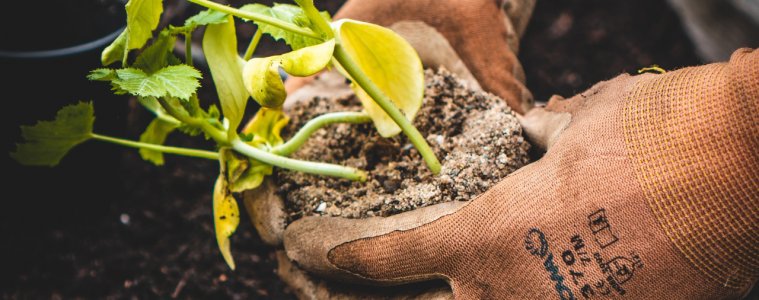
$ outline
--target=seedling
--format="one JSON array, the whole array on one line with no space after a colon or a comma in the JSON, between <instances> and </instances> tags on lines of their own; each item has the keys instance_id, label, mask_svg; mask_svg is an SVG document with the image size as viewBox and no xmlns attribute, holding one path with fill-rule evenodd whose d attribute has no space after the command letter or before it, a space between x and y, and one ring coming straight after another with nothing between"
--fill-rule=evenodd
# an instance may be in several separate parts
<instances>
[{"instance_id":1,"label":"seedling","mask_svg":"<svg viewBox=\"0 0 759 300\"><path fill-rule=\"evenodd\" d=\"M182 27L169 26L153 37L163 9L162 0L130 0L126 6L128 27L101 55L104 67L121 61L121 69L94 69L88 76L89 80L110 82L116 94L130 94L138 97L141 104L156 115L138 142L92 133L94 119L92 102L68 106L59 111L54 121L41 121L35 126L21 126L24 141L11 156L22 164L55 166L72 147L87 140L92 139L138 148L142 158L158 165L163 164L163 153L167 153L219 160L221 171L214 188L213 201L214 221L219 249L231 269L235 268L230 249L229 237L239 225L239 208L232 194L255 188L277 167L362 181L367 179L363 171L343 166L288 158L318 129L330 124L341 123L359 124L373 121L382 137L391 137L403 131L424 158L433 174L439 173L440 165L431 149L411 122L421 105L424 81L420 59L408 43L393 32L381 26L345 19L333 23L327 13L317 11L311 0L295 0L299 6L280 4L269 7L259 4L250 4L236 9L205 0L188 0L209 9L189 18ZM280 136L280 130L290 121L281 109L287 95L278 72L280 68L292 76L309 76L333 66L352 81L351 86L364 106L364 112L341 112L322 115L310 121L286 143ZM207 26L203 39L203 49L220 101L221 112L214 104L206 109L200 107L196 91L202 74L193 67L190 35L199 26ZM203 134L217 143L217 151L181 148L162 145L167 135L177 129L192 136ZM288 43L294 51L282 55L263 58L251 58L263 33ZM243 57L239 57L233 17L255 22L258 29ZM238 132L247 101L251 96L262 106L252 123ZM177 35L185 35L187 59L183 62L172 54ZM155 40L129 65L128 51L143 48L151 38Z\"/></svg>"}]
</instances>

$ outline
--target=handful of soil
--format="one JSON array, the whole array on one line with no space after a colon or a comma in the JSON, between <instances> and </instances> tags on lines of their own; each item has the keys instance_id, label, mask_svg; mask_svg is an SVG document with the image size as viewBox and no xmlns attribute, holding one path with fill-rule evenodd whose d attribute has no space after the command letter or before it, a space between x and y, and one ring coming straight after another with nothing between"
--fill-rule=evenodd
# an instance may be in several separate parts
<instances>
[{"instance_id":1,"label":"handful of soil","mask_svg":"<svg viewBox=\"0 0 759 300\"><path fill-rule=\"evenodd\" d=\"M365 170L368 176L367 181L362 183L334 177L316 175L287 170L278 170L279 188L276 192L284 197L289 223L304 216L317 215L356 218L391 215L434 204L451 201L465 201L474 199L512 172L529 163L528 153L530 146L522 136L522 129L511 109L498 97L470 90L452 74L442 69L436 73L430 70L425 71L426 89L422 106L413 123L428 142L442 164L440 175L433 175L418 152L403 133L387 139L380 136L372 123L359 125L343 124L330 125L316 132L292 157L299 159L339 164ZM342 111L360 111L362 107L358 99L352 95L344 98L324 99L294 106L290 123L282 132L284 138L291 136L309 120L324 113Z\"/></svg>"}]
</instances>

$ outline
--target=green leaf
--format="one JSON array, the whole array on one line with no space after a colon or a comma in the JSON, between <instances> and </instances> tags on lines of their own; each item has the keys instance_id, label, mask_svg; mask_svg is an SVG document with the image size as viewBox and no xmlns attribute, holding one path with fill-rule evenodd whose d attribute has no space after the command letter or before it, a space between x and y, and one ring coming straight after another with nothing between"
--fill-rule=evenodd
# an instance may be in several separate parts
<instances>
[{"instance_id":1,"label":"green leaf","mask_svg":"<svg viewBox=\"0 0 759 300\"><path fill-rule=\"evenodd\" d=\"M160 20L160 16L163 10L162 0L131 0L125 6L127 14L128 49L138 49L145 45L146 41L152 38L152 32L157 26Z\"/></svg>"},{"instance_id":2,"label":"green leaf","mask_svg":"<svg viewBox=\"0 0 759 300\"><path fill-rule=\"evenodd\" d=\"M165 28L158 36L155 42L141 53L132 67L140 69L149 75L154 73L165 67L169 66L170 57L173 57L173 61L178 61L172 52L176 38L176 37L170 34Z\"/></svg>"},{"instance_id":3,"label":"green leaf","mask_svg":"<svg viewBox=\"0 0 759 300\"><path fill-rule=\"evenodd\" d=\"M166 136L174 130L177 126L177 124L173 124L165 121L159 118L155 118L149 125L144 133L140 137L140 142L161 145L165 142ZM139 152L143 159L152 162L156 165L163 165L163 153L158 151L152 150L145 148L140 148Z\"/></svg>"},{"instance_id":4,"label":"green leaf","mask_svg":"<svg viewBox=\"0 0 759 300\"><path fill-rule=\"evenodd\" d=\"M237 42L234 24L232 16L227 16L227 23L207 25L203 40L203 50L216 87L217 93L219 97L223 114L230 122L230 130L236 130L242 119L247 101L249 96L245 89L242 77L242 70L244 62L237 52Z\"/></svg>"},{"instance_id":5,"label":"green leaf","mask_svg":"<svg viewBox=\"0 0 759 300\"><path fill-rule=\"evenodd\" d=\"M129 68L117 70L118 79L113 81L122 89L134 95L146 97L150 96L157 97L163 97L167 95L186 100L191 96L200 85L198 80L201 76L200 72L192 67L185 65L179 65L165 67L150 75L148 75L141 70L133 68Z\"/></svg>"},{"instance_id":6,"label":"green leaf","mask_svg":"<svg viewBox=\"0 0 759 300\"><path fill-rule=\"evenodd\" d=\"M208 118L218 119L221 115L219 111L217 106L214 104L212 104L209 108L207 114L208 114Z\"/></svg>"},{"instance_id":7,"label":"green leaf","mask_svg":"<svg viewBox=\"0 0 759 300\"><path fill-rule=\"evenodd\" d=\"M109 46L105 48L101 55L101 61L104 67L115 62L122 61L124 56L124 52L126 47L127 38L127 34L128 30L126 28Z\"/></svg>"},{"instance_id":8,"label":"green leaf","mask_svg":"<svg viewBox=\"0 0 759 300\"><path fill-rule=\"evenodd\" d=\"M54 121L40 121L34 126L21 126L22 133L25 143L21 144L17 144L17 151L9 155L23 165L44 165L53 166L57 165L63 156L73 147L80 143L92 138L92 127L94 120L92 104L80 102L79 104L67 106L62 109L58 112Z\"/></svg>"},{"instance_id":9,"label":"green leaf","mask_svg":"<svg viewBox=\"0 0 759 300\"><path fill-rule=\"evenodd\" d=\"M229 237L235 232L240 220L239 213L239 209L236 201L230 192L227 186L227 181L224 174L225 164L222 154L220 160L222 171L215 184L213 196L214 225L216 235L217 243L222 255L229 266L233 271L235 268L235 264L231 254ZM223 151L224 149L219 150Z\"/></svg>"},{"instance_id":10,"label":"green leaf","mask_svg":"<svg viewBox=\"0 0 759 300\"><path fill-rule=\"evenodd\" d=\"M376 25L352 20L342 19L332 24L341 43L350 56L366 74L405 115L411 122L422 104L424 87L423 69L420 59L414 49L401 37L389 29ZM398 134L401 130L397 125L366 92L361 89L354 81L351 86L362 103L367 113L372 119L380 134L384 137L389 137ZM342 73L351 79L344 71L339 68Z\"/></svg>"},{"instance_id":11,"label":"green leaf","mask_svg":"<svg viewBox=\"0 0 759 300\"><path fill-rule=\"evenodd\" d=\"M115 78L117 77L116 73L114 70L110 69L106 69L100 68L102 69L98 69L91 71L91 73L86 77L90 80L95 81L111 81Z\"/></svg>"},{"instance_id":12,"label":"green leaf","mask_svg":"<svg viewBox=\"0 0 759 300\"><path fill-rule=\"evenodd\" d=\"M295 76L304 77L312 75L318 72L327 66L331 60L335 45L335 40L333 39L324 43L304 48L282 55L263 58L254 58L246 63L243 72L243 80L248 91L253 98L264 107L268 107L272 108L281 106L287 95L282 81L278 71L280 67L289 74Z\"/></svg>"},{"instance_id":13,"label":"green leaf","mask_svg":"<svg viewBox=\"0 0 759 300\"><path fill-rule=\"evenodd\" d=\"M251 4L240 7L240 10L256 13L272 17L286 22L293 23L302 27L310 27L310 23L307 18L299 17L304 15L302 9L298 6L287 4L283 4L275 3L273 7L269 7L261 4ZM321 43L321 41L309 37L305 37L264 23L254 22L262 32L270 35L276 40L283 40L295 50ZM327 21L331 22L331 18L327 12L320 13Z\"/></svg>"},{"instance_id":14,"label":"green leaf","mask_svg":"<svg viewBox=\"0 0 759 300\"><path fill-rule=\"evenodd\" d=\"M217 11L212 9L208 9L210 10L203 11L192 17L188 18L185 22L185 27L204 25L215 24L227 23L229 19L227 14L222 12Z\"/></svg>"}]
</instances>

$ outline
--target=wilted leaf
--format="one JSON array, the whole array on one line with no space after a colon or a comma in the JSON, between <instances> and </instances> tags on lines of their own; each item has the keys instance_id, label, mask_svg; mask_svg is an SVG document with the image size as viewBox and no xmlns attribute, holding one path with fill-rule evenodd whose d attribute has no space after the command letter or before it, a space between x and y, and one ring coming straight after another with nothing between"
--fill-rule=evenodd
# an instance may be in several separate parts
<instances>
[{"instance_id":1,"label":"wilted leaf","mask_svg":"<svg viewBox=\"0 0 759 300\"><path fill-rule=\"evenodd\" d=\"M282 55L263 58L256 58L252 59L246 63L243 72L243 77L245 86L252 97L264 107L268 107L272 108L281 106L287 96L285 91L283 82L279 76L278 70L280 67L287 73L294 76L304 77L312 75L318 72L327 66L330 62L335 45L335 40L333 39L321 44L304 48Z\"/></svg>"},{"instance_id":2,"label":"wilted leaf","mask_svg":"<svg viewBox=\"0 0 759 300\"><path fill-rule=\"evenodd\" d=\"M79 104L67 106L62 109L58 112L54 121L40 121L34 126L21 126L22 133L25 143L21 144L17 144L17 151L9 155L23 165L44 165L53 166L57 165L63 156L73 147L80 143L92 138L92 127L94 120L92 104L80 102Z\"/></svg>"},{"instance_id":3,"label":"wilted leaf","mask_svg":"<svg viewBox=\"0 0 759 300\"><path fill-rule=\"evenodd\" d=\"M218 245L222 255L229 266L233 271L235 268L235 264L231 254L229 237L235 232L240 220L239 213L239 209L236 201L227 188L227 182L224 173L224 160L221 158L222 171L215 184L213 198L214 225Z\"/></svg>"},{"instance_id":4,"label":"wilted leaf","mask_svg":"<svg viewBox=\"0 0 759 300\"><path fill-rule=\"evenodd\" d=\"M289 118L283 113L281 108L272 109L264 107L261 107L252 121L244 131L245 134L253 134L252 142L262 139L266 143L268 144L267 147L272 148L280 145L284 142L280 135L281 129L289 123Z\"/></svg>"},{"instance_id":5,"label":"wilted leaf","mask_svg":"<svg viewBox=\"0 0 759 300\"><path fill-rule=\"evenodd\" d=\"M245 63L239 56L237 52L237 42L234 24L232 16L227 16L227 23L207 25L203 40L203 49L216 87L217 93L220 99L222 111L224 115L230 122L230 128L236 129L240 123L245 110L246 103L249 96L245 89L242 74L242 70Z\"/></svg>"},{"instance_id":6,"label":"wilted leaf","mask_svg":"<svg viewBox=\"0 0 759 300\"><path fill-rule=\"evenodd\" d=\"M422 104L424 85L423 69L421 61L413 48L401 37L389 29L376 25L352 20L342 19L332 24L341 44L352 58L373 82L405 115L408 119L412 120ZM351 86L362 103L367 113L372 119L380 134L384 137L389 137L398 134L401 130L389 116L377 105L373 99L354 82Z\"/></svg>"}]
</instances>

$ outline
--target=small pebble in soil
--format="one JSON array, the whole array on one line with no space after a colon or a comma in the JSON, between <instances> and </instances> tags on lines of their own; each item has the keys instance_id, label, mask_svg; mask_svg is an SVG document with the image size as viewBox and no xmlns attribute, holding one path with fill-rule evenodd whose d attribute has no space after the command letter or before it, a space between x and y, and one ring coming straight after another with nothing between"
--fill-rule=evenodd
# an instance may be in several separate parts
<instances>
[{"instance_id":1,"label":"small pebble in soil","mask_svg":"<svg viewBox=\"0 0 759 300\"><path fill-rule=\"evenodd\" d=\"M435 73L427 69L425 73L426 88L422 107L414 119L414 124L427 141L442 164L440 175L432 175L423 159L402 133L390 138L380 137L371 123L359 125L339 124L329 126L317 131L292 158L346 165L368 171L368 180L362 183L337 178L284 170L278 170L279 194L284 197L290 221L309 215L338 216L356 218L387 216L442 202L473 200L512 172L529 163L528 153L530 146L522 136L522 129L510 108L495 95L471 91L445 69ZM291 122L282 132L287 139L309 120L324 113L339 111L361 111L360 102L353 95L336 99L317 99L311 103L295 105L291 114Z\"/></svg>"},{"instance_id":2,"label":"small pebble in soil","mask_svg":"<svg viewBox=\"0 0 759 300\"><path fill-rule=\"evenodd\" d=\"M122 214L121 213L120 218L121 223L125 225L129 225L130 221L130 216L127 214Z\"/></svg>"}]
</instances>

